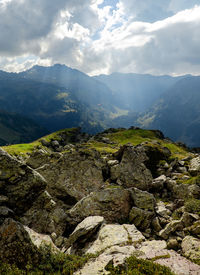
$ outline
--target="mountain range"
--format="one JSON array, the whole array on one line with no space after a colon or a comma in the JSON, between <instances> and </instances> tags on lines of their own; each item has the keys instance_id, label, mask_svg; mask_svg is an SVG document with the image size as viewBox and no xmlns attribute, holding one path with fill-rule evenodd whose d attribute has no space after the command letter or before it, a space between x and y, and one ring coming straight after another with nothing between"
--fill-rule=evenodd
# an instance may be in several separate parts
<instances>
[{"instance_id":1,"label":"mountain range","mask_svg":"<svg viewBox=\"0 0 200 275\"><path fill-rule=\"evenodd\" d=\"M86 132L93 134L109 127L129 127L133 125L150 129L159 129L163 131L166 136L175 140L184 142L189 146L197 147L200 146L200 114L198 106L200 94L200 77L188 75L176 77L166 76L158 76L138 74L130 74L114 73L110 75L102 75L91 77L77 70L68 67L64 65L57 64L49 67L35 66L28 70L20 73L8 73L0 70L0 109L1 113L0 134L0 144L28 142L45 134L51 132L64 128L75 127L80 127ZM18 124L9 122L18 120Z\"/></svg>"}]
</instances>

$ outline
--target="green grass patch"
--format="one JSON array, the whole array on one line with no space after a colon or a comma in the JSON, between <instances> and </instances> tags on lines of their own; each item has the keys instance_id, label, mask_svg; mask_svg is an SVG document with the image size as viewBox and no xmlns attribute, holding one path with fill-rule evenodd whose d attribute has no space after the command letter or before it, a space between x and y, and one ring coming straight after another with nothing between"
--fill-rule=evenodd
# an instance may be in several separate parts
<instances>
[{"instance_id":1,"label":"green grass patch","mask_svg":"<svg viewBox=\"0 0 200 275\"><path fill-rule=\"evenodd\" d=\"M195 176L197 177L191 177L190 179L186 180L185 179L182 183L191 185L195 184L199 185L200 183L200 176Z\"/></svg>"},{"instance_id":2,"label":"green grass patch","mask_svg":"<svg viewBox=\"0 0 200 275\"><path fill-rule=\"evenodd\" d=\"M3 146L2 148L8 153L12 155L24 155L28 153L31 153L34 149L36 147L41 144L40 143L39 141L38 141L36 141L32 143L20 144L16 144L8 146Z\"/></svg>"},{"instance_id":3,"label":"green grass patch","mask_svg":"<svg viewBox=\"0 0 200 275\"><path fill-rule=\"evenodd\" d=\"M169 268L152 262L152 261L147 260L139 259L133 256L132 256L127 259L126 258L125 264L116 266L115 268L112 263L112 262L107 265L106 270L110 271L110 275L158 275L175 275Z\"/></svg>"},{"instance_id":4,"label":"green grass patch","mask_svg":"<svg viewBox=\"0 0 200 275\"><path fill-rule=\"evenodd\" d=\"M51 252L49 247L44 247L39 250L41 255L40 260L38 264L27 263L25 268L21 268L0 261L0 274L3 275L19 275L17 274L24 275L42 275L46 274L53 275L72 275L76 271L82 267L83 267L85 263L87 263L89 259L93 258L96 256L90 254L83 256L71 255L67 255L61 252L54 254Z\"/></svg>"},{"instance_id":5,"label":"green grass patch","mask_svg":"<svg viewBox=\"0 0 200 275\"><path fill-rule=\"evenodd\" d=\"M183 159L189 156L190 153L184 148L176 145L177 144L169 143L161 142L162 146L166 147L171 151L172 155L171 157L174 158Z\"/></svg>"},{"instance_id":6,"label":"green grass patch","mask_svg":"<svg viewBox=\"0 0 200 275\"><path fill-rule=\"evenodd\" d=\"M101 153L112 153L116 152L119 148L118 146L113 146L109 144L106 144L102 142L93 141L89 143L84 144L86 145L88 149L94 149L100 152Z\"/></svg>"},{"instance_id":7,"label":"green grass patch","mask_svg":"<svg viewBox=\"0 0 200 275\"><path fill-rule=\"evenodd\" d=\"M185 210L190 213L199 214L200 216L200 200L198 199L190 199L186 201L185 204Z\"/></svg>"},{"instance_id":8,"label":"green grass patch","mask_svg":"<svg viewBox=\"0 0 200 275\"><path fill-rule=\"evenodd\" d=\"M149 130L138 129L136 130L127 130L116 132L117 133L108 134L108 138L110 138L110 140L117 143L121 145L123 145L127 143L132 143L134 146L139 144L145 141L151 141L152 139L156 139L156 137L155 133Z\"/></svg>"}]
</instances>

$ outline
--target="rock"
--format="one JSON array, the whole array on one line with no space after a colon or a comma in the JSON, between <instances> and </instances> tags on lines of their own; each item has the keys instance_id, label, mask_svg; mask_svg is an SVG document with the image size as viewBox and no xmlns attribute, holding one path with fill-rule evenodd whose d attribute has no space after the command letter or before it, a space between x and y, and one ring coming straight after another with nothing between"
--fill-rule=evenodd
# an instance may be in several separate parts
<instances>
[{"instance_id":1,"label":"rock","mask_svg":"<svg viewBox=\"0 0 200 275\"><path fill-rule=\"evenodd\" d=\"M155 217L152 221L152 226L155 232L159 232L163 229L162 228L159 221L158 217Z\"/></svg>"},{"instance_id":2,"label":"rock","mask_svg":"<svg viewBox=\"0 0 200 275\"><path fill-rule=\"evenodd\" d=\"M179 244L176 238L170 238L167 242L167 248L169 249L178 250L179 248Z\"/></svg>"},{"instance_id":3,"label":"rock","mask_svg":"<svg viewBox=\"0 0 200 275\"><path fill-rule=\"evenodd\" d=\"M50 194L46 191L45 191L37 198L30 209L22 216L21 221L23 224L31 228L40 233L43 233L50 234L54 232L58 235L62 235L64 233L66 225L66 213L65 213L67 209L65 205L63 204L59 204L55 202Z\"/></svg>"},{"instance_id":4,"label":"rock","mask_svg":"<svg viewBox=\"0 0 200 275\"><path fill-rule=\"evenodd\" d=\"M179 220L174 220L172 221L166 225L164 229L159 232L159 236L164 239L168 239L169 235L175 232L175 231L182 230L183 230L183 225L181 221Z\"/></svg>"},{"instance_id":5,"label":"rock","mask_svg":"<svg viewBox=\"0 0 200 275\"><path fill-rule=\"evenodd\" d=\"M27 231L32 242L37 248L45 247L46 246L50 247L52 252L55 253L59 252L60 250L56 247L52 241L50 236L49 235L41 234L38 233L26 226L24 226L24 229Z\"/></svg>"},{"instance_id":6,"label":"rock","mask_svg":"<svg viewBox=\"0 0 200 275\"><path fill-rule=\"evenodd\" d=\"M68 222L68 226L73 228L84 219L89 216L103 216L107 222L121 222L128 219L128 218L132 203L129 191L119 188L108 188L101 191L95 192L92 193L81 200L68 211L68 219L67 217Z\"/></svg>"},{"instance_id":7,"label":"rock","mask_svg":"<svg viewBox=\"0 0 200 275\"><path fill-rule=\"evenodd\" d=\"M161 191L164 187L164 183L166 182L167 178L165 175L162 175L158 177L153 180L152 185L152 189L155 191Z\"/></svg>"},{"instance_id":8,"label":"rock","mask_svg":"<svg viewBox=\"0 0 200 275\"><path fill-rule=\"evenodd\" d=\"M167 187L170 192L171 192L171 196L175 199L195 198L199 198L200 196L200 187L198 185L194 184L190 185L186 184L176 184L176 182L174 181L168 181L167 183Z\"/></svg>"},{"instance_id":9,"label":"rock","mask_svg":"<svg viewBox=\"0 0 200 275\"><path fill-rule=\"evenodd\" d=\"M183 253L184 256L192 260L199 260L200 258L200 240L191 236L186 236L183 240L181 245Z\"/></svg>"},{"instance_id":10,"label":"rock","mask_svg":"<svg viewBox=\"0 0 200 275\"><path fill-rule=\"evenodd\" d=\"M144 253L144 255L139 257L145 259L154 259L154 263L156 263L169 267L175 274L180 275L199 275L200 273L200 266L197 265L193 263L185 258L181 256L176 252L172 250L167 250L166 247L166 242L160 241L154 241L156 240L147 242L149 241L144 242L139 250L140 251Z\"/></svg>"},{"instance_id":11,"label":"rock","mask_svg":"<svg viewBox=\"0 0 200 275\"><path fill-rule=\"evenodd\" d=\"M97 151L93 150L88 150L80 149L82 150L71 152L65 152L57 159L56 155L52 155L51 161L48 166L44 166L39 170L48 183L47 187L47 191L54 197L54 200L62 201L70 207L74 205L78 201L92 192L102 189L104 182L104 169L107 169L105 162L101 159L100 155Z\"/></svg>"},{"instance_id":12,"label":"rock","mask_svg":"<svg viewBox=\"0 0 200 275\"><path fill-rule=\"evenodd\" d=\"M199 216L195 214L184 212L182 217L181 220L181 221L184 225L184 227L188 227L192 225L193 223L199 219Z\"/></svg>"},{"instance_id":13,"label":"rock","mask_svg":"<svg viewBox=\"0 0 200 275\"><path fill-rule=\"evenodd\" d=\"M10 264L14 264L20 267L24 268L27 264L27 263L31 261L34 264L38 263L39 259L39 255L37 249L37 247L33 244L29 235L27 231L26 231L21 223L17 222L12 219L8 218L4 222L0 227L0 259L4 262L6 262Z\"/></svg>"},{"instance_id":14,"label":"rock","mask_svg":"<svg viewBox=\"0 0 200 275\"><path fill-rule=\"evenodd\" d=\"M39 149L41 150L36 150L32 153L30 155L26 162L27 165L34 169L36 169L44 165L44 163L46 163L50 162L51 158L50 154L47 151L43 150Z\"/></svg>"},{"instance_id":15,"label":"rock","mask_svg":"<svg viewBox=\"0 0 200 275\"><path fill-rule=\"evenodd\" d=\"M200 171L200 156L197 157L192 159L191 158L189 165L189 172L194 176L198 175Z\"/></svg>"},{"instance_id":16,"label":"rock","mask_svg":"<svg viewBox=\"0 0 200 275\"><path fill-rule=\"evenodd\" d=\"M32 169L23 163L12 157L7 153L0 148L0 190L1 194L9 198L8 199L7 206L13 210L15 214L20 215L29 209L34 201L44 190L46 186L46 182L42 176L37 172Z\"/></svg>"},{"instance_id":17,"label":"rock","mask_svg":"<svg viewBox=\"0 0 200 275\"><path fill-rule=\"evenodd\" d=\"M134 205L138 208L140 208L146 210L151 211L153 212L155 208L156 202L156 201L153 195L145 191L140 190L136 188L131 188L133 189L130 189L132 200L133 198Z\"/></svg>"},{"instance_id":18,"label":"rock","mask_svg":"<svg viewBox=\"0 0 200 275\"><path fill-rule=\"evenodd\" d=\"M131 256L133 252L134 254L135 248L134 246L127 246L123 247L119 246L113 246L110 248L106 249L104 253L100 254L97 258L93 259L92 259L80 270L76 272L75 271L75 275L103 275L110 274L110 272L106 271L105 268L110 261L112 261L114 266L118 265L119 264L123 264L126 258L130 256Z\"/></svg>"},{"instance_id":19,"label":"rock","mask_svg":"<svg viewBox=\"0 0 200 275\"><path fill-rule=\"evenodd\" d=\"M144 163L148 158L147 157L144 151L143 147L134 148L133 146L128 145L124 145L116 154L115 152L115 157L117 158L120 163L119 165L114 165L116 166L111 167L110 173L110 177L112 181L116 181L119 185L121 185L126 188L135 187L142 190L149 190L152 181L152 177L151 173L146 167Z\"/></svg>"},{"instance_id":20,"label":"rock","mask_svg":"<svg viewBox=\"0 0 200 275\"><path fill-rule=\"evenodd\" d=\"M146 239L145 238L139 231L138 231L134 225L125 224L123 225L111 224L107 224L102 227L99 232L98 237L88 248L85 252L90 254L90 253L94 254L104 250L107 248L118 245L118 246L122 246L131 245L136 246Z\"/></svg>"},{"instance_id":21,"label":"rock","mask_svg":"<svg viewBox=\"0 0 200 275\"><path fill-rule=\"evenodd\" d=\"M6 203L7 201L8 203L8 197L6 196L0 195L0 205L2 205Z\"/></svg>"},{"instance_id":22,"label":"rock","mask_svg":"<svg viewBox=\"0 0 200 275\"><path fill-rule=\"evenodd\" d=\"M198 221L194 222L195 223L191 226L187 228L186 229L185 227L186 231L192 232L190 233L198 237L199 239L200 237L200 221L198 218Z\"/></svg>"},{"instance_id":23,"label":"rock","mask_svg":"<svg viewBox=\"0 0 200 275\"><path fill-rule=\"evenodd\" d=\"M115 165L118 165L119 163L119 161L117 160L110 160L106 163L111 167Z\"/></svg>"},{"instance_id":24,"label":"rock","mask_svg":"<svg viewBox=\"0 0 200 275\"><path fill-rule=\"evenodd\" d=\"M170 210L166 208L165 204L161 201L157 203L156 206L156 213L160 216L166 219L169 219L171 215L172 214Z\"/></svg>"},{"instance_id":25,"label":"rock","mask_svg":"<svg viewBox=\"0 0 200 275\"><path fill-rule=\"evenodd\" d=\"M133 207L130 212L129 215L129 221L135 225L138 228L143 231L148 228L150 227L152 220L155 215L154 212L145 210L139 208Z\"/></svg>"},{"instance_id":26,"label":"rock","mask_svg":"<svg viewBox=\"0 0 200 275\"><path fill-rule=\"evenodd\" d=\"M104 222L104 218L100 216L90 216L86 218L79 224L78 225L69 237L68 242L68 247L65 247L66 249L72 245L74 245L75 242L78 242L78 247L80 244L80 243L82 244L88 240L100 227L103 223Z\"/></svg>"}]
</instances>

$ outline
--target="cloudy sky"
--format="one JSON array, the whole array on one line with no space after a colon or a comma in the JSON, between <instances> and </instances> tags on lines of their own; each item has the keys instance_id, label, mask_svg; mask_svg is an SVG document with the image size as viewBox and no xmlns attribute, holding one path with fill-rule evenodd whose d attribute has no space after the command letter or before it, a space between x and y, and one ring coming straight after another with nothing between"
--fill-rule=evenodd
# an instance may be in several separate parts
<instances>
[{"instance_id":1,"label":"cloudy sky","mask_svg":"<svg viewBox=\"0 0 200 275\"><path fill-rule=\"evenodd\" d=\"M48 66L56 63L60 63L80 70L90 75L94 75L103 73L108 74L114 72L131 72L142 73L179 75L188 73L200 75L200 0L59 0L55 1L45 0L0 0L0 69L8 71L21 71L31 67L36 64Z\"/></svg>"}]
</instances>

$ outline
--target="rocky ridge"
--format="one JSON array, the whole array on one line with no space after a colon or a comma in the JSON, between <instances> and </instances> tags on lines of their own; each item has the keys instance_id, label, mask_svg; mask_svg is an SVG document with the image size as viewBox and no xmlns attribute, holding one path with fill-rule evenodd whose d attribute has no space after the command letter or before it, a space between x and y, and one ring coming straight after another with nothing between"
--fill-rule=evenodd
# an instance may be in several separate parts
<instances>
[{"instance_id":1,"label":"rocky ridge","mask_svg":"<svg viewBox=\"0 0 200 275\"><path fill-rule=\"evenodd\" d=\"M176 274L200 274L200 254L200 155L192 153L186 148L174 143L167 139L158 131L149 131L132 127L128 130L124 129L109 129L102 133L94 136L81 133L79 129L63 130L41 139L28 147L27 151L20 153L16 145L3 148L0 152L0 241L1 248L0 255L1 261L16 265L20 268L26 268L27 261L31 261L36 266L41 256L39 248L45 244L50 245L53 253L61 252L70 255L83 255L96 254L95 258L90 259L85 265L73 274L110 274L107 266L123 266L127 258L133 255L140 259L147 259L168 267Z\"/></svg>"}]
</instances>

